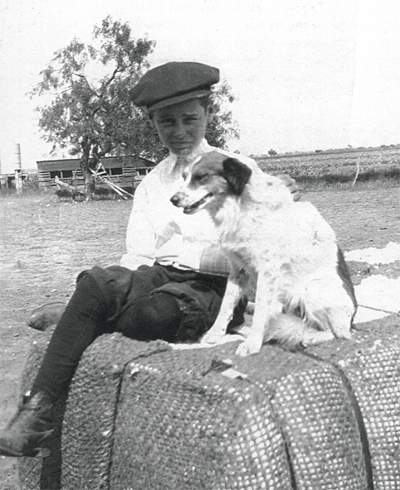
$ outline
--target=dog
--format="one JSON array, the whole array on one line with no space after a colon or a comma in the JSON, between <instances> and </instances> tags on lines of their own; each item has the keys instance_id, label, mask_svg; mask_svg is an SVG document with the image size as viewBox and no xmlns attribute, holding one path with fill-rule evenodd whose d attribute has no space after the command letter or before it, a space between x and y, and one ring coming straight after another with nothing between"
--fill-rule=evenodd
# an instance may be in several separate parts
<instances>
[{"instance_id":1,"label":"dog","mask_svg":"<svg viewBox=\"0 0 400 490\"><path fill-rule=\"evenodd\" d=\"M217 319L202 339L203 343L214 344L224 335L238 301L255 291L255 301L252 325L248 336L239 346L236 352L240 357L258 353L264 341L277 341L292 349L338 338L350 339L352 323L357 307L354 289L342 252L338 245L334 231L311 203L298 201L294 202L290 191L280 178L261 172L253 172L248 165L217 152L210 152L183 171L183 184L171 198L172 204L183 209L184 214L192 214L204 210L209 213L218 230L220 245L228 259L230 270L225 293Z\"/></svg>"}]
</instances>

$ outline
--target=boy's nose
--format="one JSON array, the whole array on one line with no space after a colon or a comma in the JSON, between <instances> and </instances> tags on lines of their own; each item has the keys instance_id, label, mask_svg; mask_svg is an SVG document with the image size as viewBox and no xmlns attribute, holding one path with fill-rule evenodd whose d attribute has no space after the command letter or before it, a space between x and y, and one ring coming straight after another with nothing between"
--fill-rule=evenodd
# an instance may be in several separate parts
<instances>
[{"instance_id":1,"label":"boy's nose","mask_svg":"<svg viewBox=\"0 0 400 490\"><path fill-rule=\"evenodd\" d=\"M185 128L183 124L179 122L178 121L175 125L174 129L174 133L176 137L180 137L185 135Z\"/></svg>"}]
</instances>

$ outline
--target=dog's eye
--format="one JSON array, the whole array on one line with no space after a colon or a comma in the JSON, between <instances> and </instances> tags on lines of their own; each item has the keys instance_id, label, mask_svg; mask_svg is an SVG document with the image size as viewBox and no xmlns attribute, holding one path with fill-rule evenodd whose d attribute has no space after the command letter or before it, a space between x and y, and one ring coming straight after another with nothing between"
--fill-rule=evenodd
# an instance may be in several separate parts
<instances>
[{"instance_id":1,"label":"dog's eye","mask_svg":"<svg viewBox=\"0 0 400 490\"><path fill-rule=\"evenodd\" d=\"M203 174L198 174L194 175L194 180L199 183L202 184L203 184L208 180L209 176L209 175L205 173Z\"/></svg>"}]
</instances>

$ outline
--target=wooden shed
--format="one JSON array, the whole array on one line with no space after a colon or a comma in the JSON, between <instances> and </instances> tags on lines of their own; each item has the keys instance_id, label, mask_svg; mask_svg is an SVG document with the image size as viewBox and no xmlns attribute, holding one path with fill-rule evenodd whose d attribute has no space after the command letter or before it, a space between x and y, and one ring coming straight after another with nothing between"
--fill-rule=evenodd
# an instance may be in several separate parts
<instances>
[{"instance_id":1,"label":"wooden shed","mask_svg":"<svg viewBox=\"0 0 400 490\"><path fill-rule=\"evenodd\" d=\"M154 162L143 157L125 156L105 157L100 160L109 177L113 182L122 187L136 187L142 178L155 166ZM59 159L57 160L47 160L37 161L39 188L45 188L55 186L55 178L58 177L61 181L78 186L84 186L84 181L82 172L80 166L80 159Z\"/></svg>"}]
</instances>

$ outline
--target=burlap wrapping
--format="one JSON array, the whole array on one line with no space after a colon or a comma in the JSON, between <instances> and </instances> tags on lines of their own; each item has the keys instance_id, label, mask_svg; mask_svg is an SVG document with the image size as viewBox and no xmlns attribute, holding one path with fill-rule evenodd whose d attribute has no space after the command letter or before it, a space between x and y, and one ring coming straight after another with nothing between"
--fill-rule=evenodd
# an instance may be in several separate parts
<instances>
[{"instance_id":1,"label":"burlap wrapping","mask_svg":"<svg viewBox=\"0 0 400 490\"><path fill-rule=\"evenodd\" d=\"M367 489L394 490L400 488L400 335L399 317L392 317L361 325L351 341L334 341L297 353L287 352L277 346L265 345L260 354L246 358L234 357L237 342L206 349L174 351L164 342L145 343L130 340L116 334L101 337L86 351L73 380L64 414L63 399L57 406L59 425L64 417L63 425L50 442L51 456L43 459L22 458L19 463L21 489L116 490L236 490L288 489L321 490L363 490ZM25 369L23 390L28 389L42 355L49 336L41 332L33 346Z\"/></svg>"}]
</instances>

